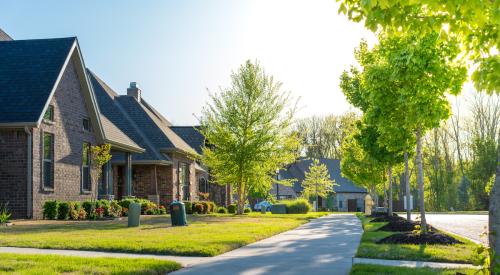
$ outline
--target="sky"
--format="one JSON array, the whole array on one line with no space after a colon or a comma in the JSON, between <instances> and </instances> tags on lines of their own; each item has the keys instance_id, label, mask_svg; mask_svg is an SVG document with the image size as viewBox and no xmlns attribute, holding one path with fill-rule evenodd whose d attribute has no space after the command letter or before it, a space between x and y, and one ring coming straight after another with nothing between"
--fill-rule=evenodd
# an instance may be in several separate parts
<instances>
[{"instance_id":1,"label":"sky","mask_svg":"<svg viewBox=\"0 0 500 275\"><path fill-rule=\"evenodd\" d=\"M175 125L189 125L196 124L202 108L208 102L210 94L230 85L230 74L247 60L258 60L267 73L283 83L283 91L289 91L294 98L300 98L298 117L343 113L351 108L339 88L339 75L354 62L353 50L364 37L371 45L376 41L376 37L361 24L348 21L346 17L338 14L336 0L252 0L238 1L230 0L128 1L108 0L52 1L2 0L0 4L0 27L15 39L26 39L77 36L80 44L86 65L118 93L124 95L130 82L135 81L141 87L143 97Z\"/></svg>"}]
</instances>

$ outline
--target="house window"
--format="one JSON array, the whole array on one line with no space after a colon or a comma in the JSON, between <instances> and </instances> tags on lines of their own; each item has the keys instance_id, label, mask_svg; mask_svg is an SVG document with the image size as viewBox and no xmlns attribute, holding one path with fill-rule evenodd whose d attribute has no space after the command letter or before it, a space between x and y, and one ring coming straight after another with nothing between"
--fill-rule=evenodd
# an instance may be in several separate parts
<instances>
[{"instance_id":1,"label":"house window","mask_svg":"<svg viewBox=\"0 0 500 275\"><path fill-rule=\"evenodd\" d=\"M47 189L54 189L54 179L53 175L54 169L54 138L53 134L47 133L43 133L43 165L42 169L43 181L43 187Z\"/></svg>"},{"instance_id":2,"label":"house window","mask_svg":"<svg viewBox=\"0 0 500 275\"><path fill-rule=\"evenodd\" d=\"M49 105L44 115L44 120L47 121L53 122L54 120L54 107L53 105Z\"/></svg>"},{"instance_id":3,"label":"house window","mask_svg":"<svg viewBox=\"0 0 500 275\"><path fill-rule=\"evenodd\" d=\"M91 124L89 118L84 118L83 121L83 129L86 131L91 132Z\"/></svg>"},{"instance_id":4,"label":"house window","mask_svg":"<svg viewBox=\"0 0 500 275\"><path fill-rule=\"evenodd\" d=\"M201 178L199 181L199 192L206 193L210 192L209 191L208 183L206 179L205 178Z\"/></svg>"},{"instance_id":5,"label":"house window","mask_svg":"<svg viewBox=\"0 0 500 275\"><path fill-rule=\"evenodd\" d=\"M342 209L343 207L343 201L341 200L339 200L339 209Z\"/></svg>"},{"instance_id":6,"label":"house window","mask_svg":"<svg viewBox=\"0 0 500 275\"><path fill-rule=\"evenodd\" d=\"M85 191L91 191L90 169L90 144L88 143L83 143L82 154L82 190Z\"/></svg>"},{"instance_id":7,"label":"house window","mask_svg":"<svg viewBox=\"0 0 500 275\"><path fill-rule=\"evenodd\" d=\"M189 171L189 164L185 163L179 163L179 184L182 189L182 199L186 200L190 200Z\"/></svg>"}]
</instances>

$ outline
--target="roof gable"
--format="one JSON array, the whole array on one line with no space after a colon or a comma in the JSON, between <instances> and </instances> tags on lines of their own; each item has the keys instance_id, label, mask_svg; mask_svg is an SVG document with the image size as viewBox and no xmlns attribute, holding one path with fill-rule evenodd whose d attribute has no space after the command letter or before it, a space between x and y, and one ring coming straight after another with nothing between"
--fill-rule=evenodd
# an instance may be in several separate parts
<instances>
[{"instance_id":1,"label":"roof gable","mask_svg":"<svg viewBox=\"0 0 500 275\"><path fill-rule=\"evenodd\" d=\"M70 38L0 41L0 114L0 125L27 126L34 126L38 124L49 100L54 91L67 63L70 59L70 55L76 43L76 38Z\"/></svg>"}]
</instances>

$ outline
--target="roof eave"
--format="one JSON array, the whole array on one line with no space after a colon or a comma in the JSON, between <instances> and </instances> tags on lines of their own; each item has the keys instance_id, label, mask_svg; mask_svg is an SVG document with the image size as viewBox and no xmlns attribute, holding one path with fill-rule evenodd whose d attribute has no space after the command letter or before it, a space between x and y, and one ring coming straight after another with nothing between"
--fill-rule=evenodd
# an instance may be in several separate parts
<instances>
[{"instance_id":1,"label":"roof eave","mask_svg":"<svg viewBox=\"0 0 500 275\"><path fill-rule=\"evenodd\" d=\"M117 149L123 151L135 153L144 153L145 151L145 149L141 147L138 147L132 146L114 141L113 140L105 139L105 142L111 144L111 146L115 149Z\"/></svg>"}]
</instances>

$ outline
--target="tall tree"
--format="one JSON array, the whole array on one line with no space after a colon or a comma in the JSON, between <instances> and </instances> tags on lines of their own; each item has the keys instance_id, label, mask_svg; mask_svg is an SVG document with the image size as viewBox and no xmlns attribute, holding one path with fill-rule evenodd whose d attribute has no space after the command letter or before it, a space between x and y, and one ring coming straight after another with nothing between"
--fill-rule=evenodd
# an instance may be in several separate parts
<instances>
[{"instance_id":1,"label":"tall tree","mask_svg":"<svg viewBox=\"0 0 500 275\"><path fill-rule=\"evenodd\" d=\"M305 174L305 178L302 183L303 191L303 196L308 199L313 196L315 197L316 205L316 211L317 209L318 197L327 198L328 195L333 192L333 186L337 184L330 178L331 177L325 164L320 162L318 159L313 159L312 163L310 164L309 169Z\"/></svg>"},{"instance_id":2,"label":"tall tree","mask_svg":"<svg viewBox=\"0 0 500 275\"><path fill-rule=\"evenodd\" d=\"M403 0L386 1L340 0L339 13L345 13L352 21L359 22L364 20L365 26L374 31L382 29L392 32L413 32L419 34L426 34L431 32L442 31L442 37L446 38L448 34L456 35L461 43L463 51L470 60L477 65L472 77L476 87L480 91L500 94L500 56L498 50L500 46L500 11L500 1L489 1L475 0L467 1L445 0L436 1L432 0L409 1ZM489 219L489 242L496 255L500 255L500 214L500 132L497 138L497 162L495 182L490 194ZM500 265L500 256L491 261L492 273L500 272L492 268L496 265Z\"/></svg>"},{"instance_id":3,"label":"tall tree","mask_svg":"<svg viewBox=\"0 0 500 275\"><path fill-rule=\"evenodd\" d=\"M295 106L291 104L289 93L281 93L281 83L274 80L272 76L267 75L257 62L248 61L231 75L231 86L211 96L211 102L203 110L203 115L201 121L201 131L212 146L203 148L203 161L211 169L215 182L222 184L231 184L236 191L238 199L238 214L242 214L250 190L269 190L275 181L274 176L277 170L294 161L298 157L299 139L296 134L290 134L290 129L295 111Z\"/></svg>"}]
</instances>

